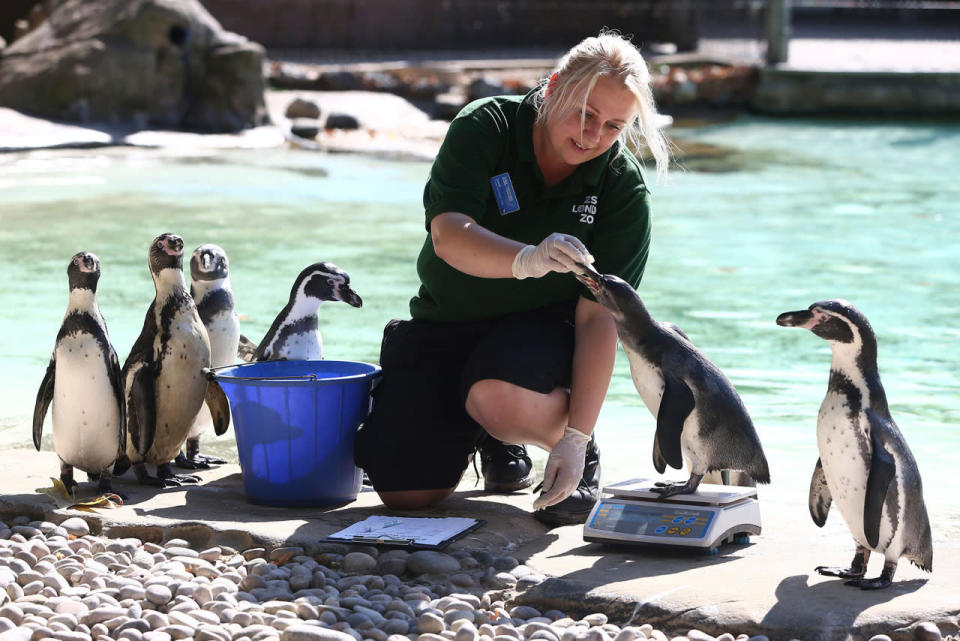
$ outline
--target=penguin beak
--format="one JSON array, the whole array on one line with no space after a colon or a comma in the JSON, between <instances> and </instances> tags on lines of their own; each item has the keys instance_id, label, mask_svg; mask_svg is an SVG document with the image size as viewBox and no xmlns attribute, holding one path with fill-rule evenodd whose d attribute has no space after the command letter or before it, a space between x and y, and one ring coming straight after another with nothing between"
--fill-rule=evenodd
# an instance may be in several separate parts
<instances>
[{"instance_id":1,"label":"penguin beak","mask_svg":"<svg viewBox=\"0 0 960 641\"><path fill-rule=\"evenodd\" d=\"M588 265L581 263L575 263L580 270L574 273L575 277L595 295L599 294L603 287L602 276L592 265Z\"/></svg>"},{"instance_id":2,"label":"penguin beak","mask_svg":"<svg viewBox=\"0 0 960 641\"><path fill-rule=\"evenodd\" d=\"M345 283L338 286L337 291L337 298L341 301L346 303L354 307L358 308L362 307L362 300L360 296Z\"/></svg>"},{"instance_id":3,"label":"penguin beak","mask_svg":"<svg viewBox=\"0 0 960 641\"><path fill-rule=\"evenodd\" d=\"M807 329L811 329L816 324L815 315L809 310L802 310L782 313L777 317L776 322L779 326L788 327L797 327Z\"/></svg>"}]
</instances>

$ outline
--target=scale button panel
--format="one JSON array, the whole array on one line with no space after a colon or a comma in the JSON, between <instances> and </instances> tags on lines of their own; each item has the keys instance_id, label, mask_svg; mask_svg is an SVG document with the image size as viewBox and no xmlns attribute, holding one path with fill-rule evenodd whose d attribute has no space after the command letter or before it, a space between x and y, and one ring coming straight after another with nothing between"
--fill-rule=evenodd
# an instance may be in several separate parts
<instances>
[{"instance_id":1,"label":"scale button panel","mask_svg":"<svg viewBox=\"0 0 960 641\"><path fill-rule=\"evenodd\" d=\"M696 539L703 538L714 516L715 511L684 507L680 505L656 506L602 501L589 525L593 529L627 535L636 535Z\"/></svg>"}]
</instances>

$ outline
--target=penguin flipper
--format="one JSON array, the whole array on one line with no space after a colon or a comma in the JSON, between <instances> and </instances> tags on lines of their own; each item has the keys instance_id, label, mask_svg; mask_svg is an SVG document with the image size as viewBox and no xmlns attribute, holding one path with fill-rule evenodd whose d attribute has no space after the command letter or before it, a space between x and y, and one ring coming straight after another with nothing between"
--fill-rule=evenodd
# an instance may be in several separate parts
<instances>
[{"instance_id":1,"label":"penguin flipper","mask_svg":"<svg viewBox=\"0 0 960 641\"><path fill-rule=\"evenodd\" d=\"M154 374L152 365L145 364L134 373L130 388L127 408L128 412L127 428L134 446L138 453L143 457L152 446L156 432L156 403Z\"/></svg>"},{"instance_id":2,"label":"penguin flipper","mask_svg":"<svg viewBox=\"0 0 960 641\"><path fill-rule=\"evenodd\" d=\"M41 447L43 424L45 417L54 394L56 365L54 355L51 359L39 388L36 400L33 418L33 442L37 450L40 451Z\"/></svg>"},{"instance_id":3,"label":"penguin flipper","mask_svg":"<svg viewBox=\"0 0 960 641\"><path fill-rule=\"evenodd\" d=\"M683 330L677 325L673 323L665 321L660 323L662 327L666 328L675 332L680 336L688 341L692 343L689 338Z\"/></svg>"},{"instance_id":4,"label":"penguin flipper","mask_svg":"<svg viewBox=\"0 0 960 641\"><path fill-rule=\"evenodd\" d=\"M657 425L654 444L654 464L658 472L662 473L665 468L664 462L677 469L682 469L683 461L681 446L681 436L684 422L695 406L695 400L692 392L685 382L674 377L664 376L664 389L657 416Z\"/></svg>"},{"instance_id":5,"label":"penguin flipper","mask_svg":"<svg viewBox=\"0 0 960 641\"><path fill-rule=\"evenodd\" d=\"M823 527L826 522L829 510L832 503L832 496L828 487L824 473L821 459L818 458L811 480L809 492L809 500L808 505L811 516L815 524L819 527Z\"/></svg>"},{"instance_id":6,"label":"penguin flipper","mask_svg":"<svg viewBox=\"0 0 960 641\"><path fill-rule=\"evenodd\" d=\"M228 400L220 385L214 380L208 382L205 398L205 402L207 405L211 415L216 436L220 436L227 432L230 421L230 413Z\"/></svg>"},{"instance_id":7,"label":"penguin flipper","mask_svg":"<svg viewBox=\"0 0 960 641\"><path fill-rule=\"evenodd\" d=\"M119 422L118 457L122 455L125 449L127 434L126 404L125 397L123 390L123 383L122 372L115 349L110 347L110 358L109 371L108 375L115 398L118 404L120 421Z\"/></svg>"},{"instance_id":8,"label":"penguin flipper","mask_svg":"<svg viewBox=\"0 0 960 641\"><path fill-rule=\"evenodd\" d=\"M889 487L896 474L896 466L894 458L884 445L884 438L891 430L887 421L868 408L865 412L870 424L872 448L872 456L867 481L866 495L864 509L864 532L868 544L872 547L876 547L878 543L881 518L884 505Z\"/></svg>"},{"instance_id":9,"label":"penguin flipper","mask_svg":"<svg viewBox=\"0 0 960 641\"><path fill-rule=\"evenodd\" d=\"M258 345L241 333L240 336L237 351L237 355L239 359L245 362L254 362Z\"/></svg>"}]
</instances>

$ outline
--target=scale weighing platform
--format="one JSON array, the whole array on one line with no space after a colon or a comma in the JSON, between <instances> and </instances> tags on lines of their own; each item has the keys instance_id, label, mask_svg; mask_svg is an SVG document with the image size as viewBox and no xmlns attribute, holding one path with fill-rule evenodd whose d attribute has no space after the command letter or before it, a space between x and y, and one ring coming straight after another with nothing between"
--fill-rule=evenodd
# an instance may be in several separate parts
<instances>
[{"instance_id":1,"label":"scale weighing platform","mask_svg":"<svg viewBox=\"0 0 960 641\"><path fill-rule=\"evenodd\" d=\"M701 484L695 493L675 495L661 501L653 491L654 479L633 479L602 488L605 495L595 505L584 526L583 540L591 542L640 545L662 545L693 548L715 551L718 545L762 532L756 488L726 485Z\"/></svg>"}]
</instances>

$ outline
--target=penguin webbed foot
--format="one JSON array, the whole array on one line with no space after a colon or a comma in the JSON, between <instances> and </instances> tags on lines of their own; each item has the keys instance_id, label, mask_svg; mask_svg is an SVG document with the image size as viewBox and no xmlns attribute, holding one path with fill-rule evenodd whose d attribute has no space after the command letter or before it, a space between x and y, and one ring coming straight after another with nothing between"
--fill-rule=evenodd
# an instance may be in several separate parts
<instances>
[{"instance_id":1,"label":"penguin webbed foot","mask_svg":"<svg viewBox=\"0 0 960 641\"><path fill-rule=\"evenodd\" d=\"M826 576L830 576L849 579L853 580L846 583L848 584L852 584L854 580L860 580L864 578L865 570L854 567L849 568L845 568L825 566L816 566L815 571L821 575Z\"/></svg>"},{"instance_id":2,"label":"penguin webbed foot","mask_svg":"<svg viewBox=\"0 0 960 641\"><path fill-rule=\"evenodd\" d=\"M79 488L79 484L73 478L72 473L68 476L63 476L62 474L60 479L67 491L70 496L74 496Z\"/></svg>"},{"instance_id":3,"label":"penguin webbed foot","mask_svg":"<svg viewBox=\"0 0 960 641\"><path fill-rule=\"evenodd\" d=\"M864 590L884 589L892 585L892 580L885 578L882 576L871 579L862 578L845 581L845 585L854 587L858 587Z\"/></svg>"},{"instance_id":4,"label":"penguin webbed foot","mask_svg":"<svg viewBox=\"0 0 960 641\"><path fill-rule=\"evenodd\" d=\"M160 488L170 487L174 485L166 483L164 479L157 477L150 476L143 463L138 463L133 465L134 472L138 482L142 485Z\"/></svg>"},{"instance_id":5,"label":"penguin webbed foot","mask_svg":"<svg viewBox=\"0 0 960 641\"><path fill-rule=\"evenodd\" d=\"M198 476L185 474L174 474L170 463L166 463L157 466L157 477L166 483L170 486L181 486L185 484L196 484L200 483L202 479Z\"/></svg>"},{"instance_id":6,"label":"penguin webbed foot","mask_svg":"<svg viewBox=\"0 0 960 641\"><path fill-rule=\"evenodd\" d=\"M204 459L201 455L197 455L189 459L183 452L179 452L174 461L174 465L179 468L192 470L205 469L210 469L210 463Z\"/></svg>"},{"instance_id":7,"label":"penguin webbed foot","mask_svg":"<svg viewBox=\"0 0 960 641\"><path fill-rule=\"evenodd\" d=\"M102 494L113 494L121 498L121 500L126 501L128 497L127 495L118 491L113 488L111 482L105 483L98 483L98 491Z\"/></svg>"},{"instance_id":8,"label":"penguin webbed foot","mask_svg":"<svg viewBox=\"0 0 960 641\"><path fill-rule=\"evenodd\" d=\"M686 482L655 482L650 491L659 495L657 500L662 500L672 496L683 494L691 494L696 492L703 475L692 475Z\"/></svg>"}]
</instances>

